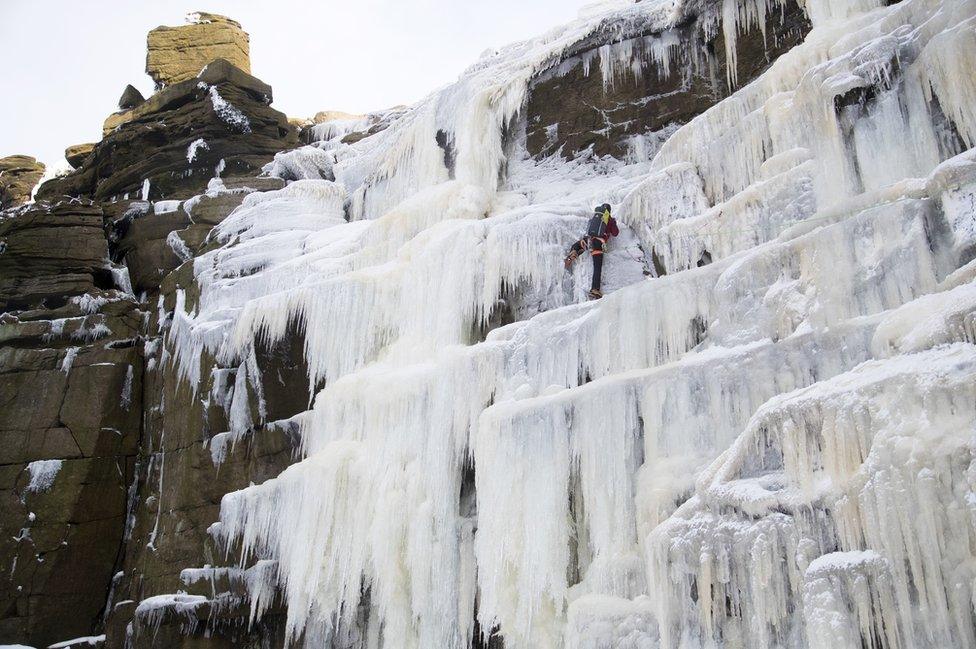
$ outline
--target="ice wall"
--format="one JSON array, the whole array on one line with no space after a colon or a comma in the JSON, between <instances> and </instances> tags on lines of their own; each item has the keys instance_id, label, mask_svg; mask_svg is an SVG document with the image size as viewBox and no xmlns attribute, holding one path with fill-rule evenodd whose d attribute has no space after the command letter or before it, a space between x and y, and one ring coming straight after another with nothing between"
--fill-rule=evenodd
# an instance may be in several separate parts
<instances>
[{"instance_id":1,"label":"ice wall","mask_svg":"<svg viewBox=\"0 0 976 649\"><path fill-rule=\"evenodd\" d=\"M179 294L166 345L187 381L196 386L204 353L237 370L235 383L212 397L227 407L235 442L263 421L254 350L300 330L312 385L309 411L300 416L303 459L278 477L224 497L215 534L241 562L271 566L252 580L252 618L261 616L275 588L288 607L288 634L308 646L459 647L499 634L507 647L976 646L972 633L976 532L973 513L974 236L976 2L907 0L893 5L806 0L814 31L757 80L670 135L652 161L528 159L516 134L528 81L582 43L605 39L610 50L600 53L603 79L614 79L614 41L645 32L663 35L692 10L712 11L734 61L735 33L744 25L763 24L775 1L644 2L598 6L573 24L486 56L450 85L408 110L383 131L350 146L333 137L280 157L268 170L293 180L282 190L253 194L211 234L212 249L193 262L198 291ZM561 257L582 230L590 208L610 200L625 230L607 257L605 299L585 303L589 260L564 273ZM661 277L644 277L650 259Z\"/></svg>"}]
</instances>

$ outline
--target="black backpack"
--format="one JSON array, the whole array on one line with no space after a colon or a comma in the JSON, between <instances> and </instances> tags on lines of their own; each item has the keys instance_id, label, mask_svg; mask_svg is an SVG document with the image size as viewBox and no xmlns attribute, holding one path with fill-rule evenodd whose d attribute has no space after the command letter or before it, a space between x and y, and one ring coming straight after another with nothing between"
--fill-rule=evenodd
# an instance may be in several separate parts
<instances>
[{"instance_id":1,"label":"black backpack","mask_svg":"<svg viewBox=\"0 0 976 649\"><path fill-rule=\"evenodd\" d=\"M587 235L591 237L595 237L604 238L606 232L607 224L603 219L603 215L599 213L593 215L589 221L588 226Z\"/></svg>"}]
</instances>

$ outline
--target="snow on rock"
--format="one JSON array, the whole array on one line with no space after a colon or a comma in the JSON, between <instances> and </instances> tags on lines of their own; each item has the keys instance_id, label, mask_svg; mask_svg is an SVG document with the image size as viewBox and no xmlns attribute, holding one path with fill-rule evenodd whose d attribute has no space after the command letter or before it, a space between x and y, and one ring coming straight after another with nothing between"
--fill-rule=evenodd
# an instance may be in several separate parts
<instances>
[{"instance_id":1,"label":"snow on rock","mask_svg":"<svg viewBox=\"0 0 976 649\"><path fill-rule=\"evenodd\" d=\"M146 598L140 601L135 611L135 616L141 623L141 628L147 629L151 632L156 630L167 614L173 615L188 622L195 620L198 609L210 601L205 597L198 595L190 595L181 592L174 594L166 594Z\"/></svg>"},{"instance_id":2,"label":"snow on rock","mask_svg":"<svg viewBox=\"0 0 976 649\"><path fill-rule=\"evenodd\" d=\"M319 179L334 180L332 169L335 162L335 156L321 149L313 147L304 147L294 150L277 153L272 162L267 164L263 169L266 174L286 180Z\"/></svg>"},{"instance_id":3,"label":"snow on rock","mask_svg":"<svg viewBox=\"0 0 976 649\"><path fill-rule=\"evenodd\" d=\"M202 150L209 150L209 146L203 138L198 138L188 145L186 157L188 163L194 162L199 151Z\"/></svg>"},{"instance_id":4,"label":"snow on rock","mask_svg":"<svg viewBox=\"0 0 976 649\"><path fill-rule=\"evenodd\" d=\"M171 213L176 211L180 208L181 201L177 200L166 200L162 201L157 201L153 203L153 212L157 215Z\"/></svg>"},{"instance_id":5,"label":"snow on rock","mask_svg":"<svg viewBox=\"0 0 976 649\"><path fill-rule=\"evenodd\" d=\"M110 270L113 277L116 288L129 296L134 296L134 291L131 282L128 266L115 266L114 264Z\"/></svg>"},{"instance_id":6,"label":"snow on rock","mask_svg":"<svg viewBox=\"0 0 976 649\"><path fill-rule=\"evenodd\" d=\"M359 131L365 131L370 127L374 120L369 116L352 116L341 118L327 120L316 124L311 128L311 136L314 141L319 141L326 142L332 140L340 139L351 133Z\"/></svg>"},{"instance_id":7,"label":"snow on rock","mask_svg":"<svg viewBox=\"0 0 976 649\"><path fill-rule=\"evenodd\" d=\"M70 372L73 363L81 347L72 346L67 348L63 359L59 367L62 372L66 373Z\"/></svg>"},{"instance_id":8,"label":"snow on rock","mask_svg":"<svg viewBox=\"0 0 976 649\"><path fill-rule=\"evenodd\" d=\"M659 645L653 609L650 598L644 597L632 600L603 596L591 595L575 600L569 605L564 646L568 649L657 649Z\"/></svg>"},{"instance_id":9,"label":"snow on rock","mask_svg":"<svg viewBox=\"0 0 976 649\"><path fill-rule=\"evenodd\" d=\"M874 336L875 353L882 356L919 351L954 341L965 341L976 344L976 283L970 282L944 292L927 295L894 311L881 322Z\"/></svg>"},{"instance_id":10,"label":"snow on rock","mask_svg":"<svg viewBox=\"0 0 976 649\"><path fill-rule=\"evenodd\" d=\"M648 536L649 569L664 646L671 646L683 635L705 644L731 632L748 639L750 646L781 646L804 628L812 646L825 646L824 629L837 625L839 637L886 646L974 646L973 626L964 621L972 614L972 550L976 529L967 518L971 500L958 486L964 484L974 451L971 429L976 422L976 346L959 343L918 354L867 362L850 372L769 401L757 411L739 439L698 478L697 496ZM691 589L699 594L692 606ZM821 556L836 550L847 554Z\"/></svg>"},{"instance_id":11,"label":"snow on rock","mask_svg":"<svg viewBox=\"0 0 976 649\"><path fill-rule=\"evenodd\" d=\"M134 365L128 365L120 397L120 404L124 409L128 410L131 404L133 392L134 370Z\"/></svg>"},{"instance_id":12,"label":"snow on rock","mask_svg":"<svg viewBox=\"0 0 976 649\"><path fill-rule=\"evenodd\" d=\"M48 646L48 649L73 649L88 646L98 646L105 642L106 636L103 634L98 636L90 636L80 637L56 643Z\"/></svg>"},{"instance_id":13,"label":"snow on rock","mask_svg":"<svg viewBox=\"0 0 976 649\"><path fill-rule=\"evenodd\" d=\"M199 386L203 353L222 365L209 398L227 412L229 429L208 440L215 464L244 436L267 424L255 349L300 334L311 381L310 410L292 419L301 434L301 460L271 480L225 495L213 534L247 564L252 621L278 596L287 606L287 636L317 646L362 632L361 605L391 646L468 648L475 633L501 635L509 648L592 647L974 647L973 428L976 424L973 268L976 179L970 149L976 142L975 3L926 0L805 1L814 28L804 43L777 59L762 76L687 124L656 135L653 156L530 160L517 124L530 80L581 43L606 42L597 55L605 81L631 70L635 54L613 41L639 33L658 40L646 53L658 65L679 44L664 37L692 9L683 2L602 3L544 37L489 52L453 83L398 114L385 129L349 145L331 131L314 145L277 155L265 172L292 182L280 190L252 194L211 233L211 248L192 261L199 295L178 289L165 350L193 390ZM611 202L624 230L605 256L605 298L586 302L591 261L584 256L566 273L561 260L601 202ZM721 20L732 82L738 31L764 23L776 0L704 3ZM168 595L144 610L190 611L204 600Z\"/></svg>"},{"instance_id":14,"label":"snow on rock","mask_svg":"<svg viewBox=\"0 0 976 649\"><path fill-rule=\"evenodd\" d=\"M52 487L53 483L63 464L63 460L57 459L50 460L38 460L30 463L26 466L29 476L29 482L26 488L26 493L33 493L46 492Z\"/></svg>"},{"instance_id":15,"label":"snow on rock","mask_svg":"<svg viewBox=\"0 0 976 649\"><path fill-rule=\"evenodd\" d=\"M251 129L250 122L246 115L236 107L229 103L220 95L216 86L210 86L208 90L212 105L214 111L220 119L235 130L242 133L250 133ZM206 84L200 81L200 85L206 89ZM188 159L190 154L188 151Z\"/></svg>"},{"instance_id":16,"label":"snow on rock","mask_svg":"<svg viewBox=\"0 0 976 649\"><path fill-rule=\"evenodd\" d=\"M192 258L193 254L186 245L186 244L180 236L178 230L173 230L166 236L166 243L175 255L182 261L186 261Z\"/></svg>"}]
</instances>

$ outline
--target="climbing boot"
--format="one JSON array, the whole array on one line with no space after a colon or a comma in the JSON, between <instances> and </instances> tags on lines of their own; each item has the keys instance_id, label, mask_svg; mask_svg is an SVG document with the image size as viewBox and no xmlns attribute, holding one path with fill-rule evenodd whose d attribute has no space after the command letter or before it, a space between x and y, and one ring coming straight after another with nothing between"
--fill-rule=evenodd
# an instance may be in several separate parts
<instances>
[{"instance_id":1,"label":"climbing boot","mask_svg":"<svg viewBox=\"0 0 976 649\"><path fill-rule=\"evenodd\" d=\"M568 272L578 256L578 255L574 250L565 258L564 263L565 268Z\"/></svg>"},{"instance_id":2,"label":"climbing boot","mask_svg":"<svg viewBox=\"0 0 976 649\"><path fill-rule=\"evenodd\" d=\"M603 293L598 289L591 289L588 294L590 299L594 300L599 299L603 297Z\"/></svg>"}]
</instances>

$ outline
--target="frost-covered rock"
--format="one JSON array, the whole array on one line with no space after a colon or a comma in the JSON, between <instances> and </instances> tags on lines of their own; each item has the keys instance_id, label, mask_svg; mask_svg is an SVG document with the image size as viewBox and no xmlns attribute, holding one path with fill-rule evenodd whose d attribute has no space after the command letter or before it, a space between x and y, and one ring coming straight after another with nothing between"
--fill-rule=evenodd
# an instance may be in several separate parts
<instances>
[{"instance_id":1,"label":"frost-covered rock","mask_svg":"<svg viewBox=\"0 0 976 649\"><path fill-rule=\"evenodd\" d=\"M644 162L654 154L656 133L686 123L762 73L775 59L803 41L811 26L803 4L794 0L761 0L757 2L674 3L676 16L670 21L628 20L626 5L613 11L608 3L590 15L606 18L597 32L567 50L557 66L532 79L526 108L527 150L535 155L556 153L571 156L590 148L598 154L635 155ZM654 3L640 3L653 8Z\"/></svg>"},{"instance_id":2,"label":"frost-covered rock","mask_svg":"<svg viewBox=\"0 0 976 649\"><path fill-rule=\"evenodd\" d=\"M112 258L126 263L149 312L130 342L118 340L114 316L132 299L96 292L71 300L42 324L14 313L10 340L52 343L43 370L50 386L81 386L73 377L110 350L144 357L145 372L117 370L117 403L136 411L142 436L125 511L122 564L110 583L106 645L179 645L187 637L239 646L303 644L318 647L684 647L974 647L972 476L976 357L972 296L976 177L973 167L975 3L925 0L659 2L602 2L542 37L487 52L458 79L410 107L307 129L307 146L267 156L264 178L232 176L218 159L185 196L155 176L137 179L146 200L103 205ZM193 101L232 141L261 140L260 86L236 72L222 82L194 79ZM604 258L604 299L587 301L591 264L586 256L566 271L561 259L602 202L610 202L623 230ZM43 498L60 494L79 469L68 456L49 491L28 491L31 456L22 461L17 495L26 509L9 526L16 543L40 542ZM196 132L172 146L181 166L208 156L220 139ZM153 277L138 253L152 245L169 256ZM551 94L554 120L538 119L546 88ZM246 114L247 130L222 101Z\"/></svg>"},{"instance_id":3,"label":"frost-covered rock","mask_svg":"<svg viewBox=\"0 0 976 649\"><path fill-rule=\"evenodd\" d=\"M285 115L270 107L272 88L224 59L218 59L197 70L193 77L166 87L135 107L113 114L106 120L103 138L74 172L42 184L37 193L38 198L55 202L68 195L112 203L127 200L161 200L190 197L206 190L210 180L216 176L253 175L279 151L293 147L298 143L298 131L289 124ZM153 150L153 164L146 165L146 153ZM204 144L193 144L202 139Z\"/></svg>"}]
</instances>

